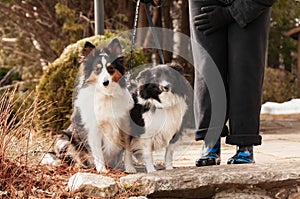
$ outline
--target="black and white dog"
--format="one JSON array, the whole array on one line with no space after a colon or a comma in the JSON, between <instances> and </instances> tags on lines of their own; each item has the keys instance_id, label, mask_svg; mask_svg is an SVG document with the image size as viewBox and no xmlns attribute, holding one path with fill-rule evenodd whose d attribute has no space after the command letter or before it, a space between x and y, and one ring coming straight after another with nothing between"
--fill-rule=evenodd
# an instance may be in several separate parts
<instances>
[{"instance_id":1,"label":"black and white dog","mask_svg":"<svg viewBox=\"0 0 300 199\"><path fill-rule=\"evenodd\" d=\"M170 65L160 65L146 69L139 74L137 78L138 87L136 93L132 95L135 102L135 106L131 111L132 124L131 125L131 133L133 137L132 149L137 153L141 153L148 173L149 172L155 171L152 154L153 151L166 147L165 160L165 166L167 170L172 168L173 155L175 143L181 135L189 119L192 119L190 114L191 112L193 97L193 92L188 83L182 74L183 68L177 64L172 64Z\"/></svg>"},{"instance_id":2,"label":"black and white dog","mask_svg":"<svg viewBox=\"0 0 300 199\"><path fill-rule=\"evenodd\" d=\"M123 63L123 58L121 45L118 39L114 39L108 46L108 48L100 49L95 48L89 53L84 64L92 67L92 71L86 80L83 87L79 90L78 97L74 104L75 108L79 108L82 122L83 122L88 133L88 141L94 160L96 170L100 172L107 172L105 162L111 162L120 163L122 160L121 152L125 149L125 171L129 173L135 172L135 169L132 163L132 156L130 146L130 138L129 134L130 128L130 119L129 112L133 105L133 101L131 95L127 89L125 80L123 77L125 70Z\"/></svg>"},{"instance_id":3,"label":"black and white dog","mask_svg":"<svg viewBox=\"0 0 300 199\"><path fill-rule=\"evenodd\" d=\"M133 101L131 95L127 89L125 81L123 77L125 70L123 63L123 58L121 45L118 39L113 39L107 47L102 47L96 48L93 44L86 42L82 52L83 58L79 71L78 84L75 88L75 96L73 114L71 120L71 125L67 130L62 132L64 135L56 142L55 151L65 154L65 157L69 157L74 161L79 162L86 167L90 167L95 166L98 172L107 172L106 163L111 167L116 167L122 162L124 149L125 149L125 165L125 171L131 173L136 171L132 163L132 156L130 148L129 123L129 111L133 106ZM86 161L81 158L90 153L92 155L93 163L91 163L90 158ZM80 150L79 156L72 151ZM69 145L65 140L70 140ZM64 150L67 146L69 151Z\"/></svg>"}]
</instances>

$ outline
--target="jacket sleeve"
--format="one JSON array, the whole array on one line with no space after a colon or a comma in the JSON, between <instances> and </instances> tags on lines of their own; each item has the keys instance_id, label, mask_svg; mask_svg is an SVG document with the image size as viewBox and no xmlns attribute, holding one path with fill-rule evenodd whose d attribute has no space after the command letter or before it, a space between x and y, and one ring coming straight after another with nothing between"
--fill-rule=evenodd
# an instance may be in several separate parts
<instances>
[{"instance_id":1,"label":"jacket sleeve","mask_svg":"<svg viewBox=\"0 0 300 199\"><path fill-rule=\"evenodd\" d=\"M229 8L229 10L232 16L239 25L239 26L243 28L247 26L248 22L249 23L258 17L263 11L272 6L275 1L276 0L235 0Z\"/></svg>"}]
</instances>

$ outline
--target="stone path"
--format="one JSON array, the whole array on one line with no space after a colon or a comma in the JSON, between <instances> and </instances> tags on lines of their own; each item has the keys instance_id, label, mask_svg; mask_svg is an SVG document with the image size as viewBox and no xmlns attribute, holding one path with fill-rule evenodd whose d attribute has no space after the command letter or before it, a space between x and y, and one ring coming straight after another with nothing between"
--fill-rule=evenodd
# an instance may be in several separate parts
<instances>
[{"instance_id":1,"label":"stone path","mask_svg":"<svg viewBox=\"0 0 300 199\"><path fill-rule=\"evenodd\" d=\"M261 123L261 134L263 138L263 145L254 147L256 164L244 165L226 165L226 161L235 153L235 146L225 144L222 138L221 162L221 166L214 166L198 168L194 166L196 160L199 156L203 142L195 142L193 133L186 133L176 148L173 162L176 169L170 170L163 170L147 174L141 173L124 176L117 183L112 186L110 181L106 188L102 188L104 182L97 180L98 184L87 185L83 183L77 187L81 190L92 196L112 196L112 187L118 186L130 191L130 189L139 190L142 196L134 198L209 198L218 199L216 198L228 199L274 199L300 199L300 115L294 115L290 116L262 116ZM159 152L154 153L154 160L158 169L164 161L164 149ZM90 174L80 174L79 179L88 179ZM139 171L144 171L143 166L137 165ZM72 177L68 183L72 185L74 181ZM72 191L72 187L68 187ZM99 182L101 186L99 189Z\"/></svg>"},{"instance_id":2,"label":"stone path","mask_svg":"<svg viewBox=\"0 0 300 199\"><path fill-rule=\"evenodd\" d=\"M138 186L141 192L149 198L183 198L185 199L190 198L197 199L201 198L244 199L251 199L255 198L266 199L270 199L274 198L279 199L299 199L300 195L300 165L295 165L291 163L286 164L275 164L271 165L255 164L250 166L248 165L225 165L205 167L200 168L196 167L172 169L174 170L159 171L147 174L141 174L130 175L123 177L120 180L121 185L127 187L134 186Z\"/></svg>"},{"instance_id":3,"label":"stone path","mask_svg":"<svg viewBox=\"0 0 300 199\"><path fill-rule=\"evenodd\" d=\"M299 162L300 165L300 119L296 118L288 118L282 117L276 118L269 116L261 120L261 134L263 138L263 145L254 147L255 155L256 164L278 163ZM195 160L198 158L201 151L202 141L195 142L193 133L185 133L183 138L176 148L174 155L174 167L187 167L195 165ZM222 139L221 164L226 164L227 159L231 157L235 152L235 146L225 144L225 139ZM154 159L157 164L164 161L164 150L154 153Z\"/></svg>"},{"instance_id":4,"label":"stone path","mask_svg":"<svg viewBox=\"0 0 300 199\"><path fill-rule=\"evenodd\" d=\"M227 166L226 162L235 152L235 146L225 144L225 140L222 138L221 162L221 166L215 166L198 168L194 166L196 160L199 156L203 142L195 142L193 133L186 133L181 141L176 148L174 155L174 165L177 169L166 171L160 171L148 174L141 174L131 175L121 178L121 184L128 186L128 184L134 183L139 186L144 194L151 198L211 198L234 199L254 199L259 198L268 199L300 199L300 115L284 116L262 116L261 123L261 134L263 138L263 145L254 147L256 164L252 165L233 165ZM154 159L158 165L164 160L164 151L155 153Z\"/></svg>"}]
</instances>

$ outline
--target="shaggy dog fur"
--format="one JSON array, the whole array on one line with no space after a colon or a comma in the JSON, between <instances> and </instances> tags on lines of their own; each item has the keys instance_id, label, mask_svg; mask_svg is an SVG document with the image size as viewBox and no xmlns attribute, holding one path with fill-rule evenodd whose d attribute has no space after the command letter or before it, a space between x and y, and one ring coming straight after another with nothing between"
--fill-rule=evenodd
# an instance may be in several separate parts
<instances>
[{"instance_id":1,"label":"shaggy dog fur","mask_svg":"<svg viewBox=\"0 0 300 199\"><path fill-rule=\"evenodd\" d=\"M172 64L170 65L159 65L141 72L137 78L138 82L138 87L136 93L132 95L135 102L135 106L131 111L132 124L131 125L131 135L133 136L131 149L137 153L141 153L148 173L154 171L152 152L159 149L166 147L165 160L165 166L167 170L172 168L173 155L175 143L181 135L184 128L187 123L188 115L189 104L188 100L192 100L193 95L188 83L181 73L183 69L179 64Z\"/></svg>"}]
</instances>

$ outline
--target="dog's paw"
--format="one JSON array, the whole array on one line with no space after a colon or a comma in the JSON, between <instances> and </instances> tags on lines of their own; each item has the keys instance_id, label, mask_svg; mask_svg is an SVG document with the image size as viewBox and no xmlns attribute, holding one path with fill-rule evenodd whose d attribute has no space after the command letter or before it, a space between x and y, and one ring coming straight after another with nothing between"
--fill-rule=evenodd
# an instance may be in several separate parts
<instances>
[{"instance_id":1,"label":"dog's paw","mask_svg":"<svg viewBox=\"0 0 300 199\"><path fill-rule=\"evenodd\" d=\"M171 165L165 167L166 170L170 170L173 169L173 166Z\"/></svg>"},{"instance_id":2,"label":"dog's paw","mask_svg":"<svg viewBox=\"0 0 300 199\"><path fill-rule=\"evenodd\" d=\"M173 165L172 162L165 162L165 168L166 170L170 170L173 169Z\"/></svg>"},{"instance_id":3,"label":"dog's paw","mask_svg":"<svg viewBox=\"0 0 300 199\"><path fill-rule=\"evenodd\" d=\"M96 168L97 172L104 173L108 173L108 171L104 165L97 165Z\"/></svg>"},{"instance_id":4,"label":"dog's paw","mask_svg":"<svg viewBox=\"0 0 300 199\"><path fill-rule=\"evenodd\" d=\"M147 173L150 173L155 171L157 170L153 167L155 166L149 166L151 167L146 167Z\"/></svg>"},{"instance_id":5,"label":"dog's paw","mask_svg":"<svg viewBox=\"0 0 300 199\"><path fill-rule=\"evenodd\" d=\"M126 166L125 171L125 173L132 174L137 173L137 170L132 166Z\"/></svg>"},{"instance_id":6,"label":"dog's paw","mask_svg":"<svg viewBox=\"0 0 300 199\"><path fill-rule=\"evenodd\" d=\"M147 173L155 172L157 170L155 169L147 169Z\"/></svg>"}]
</instances>

